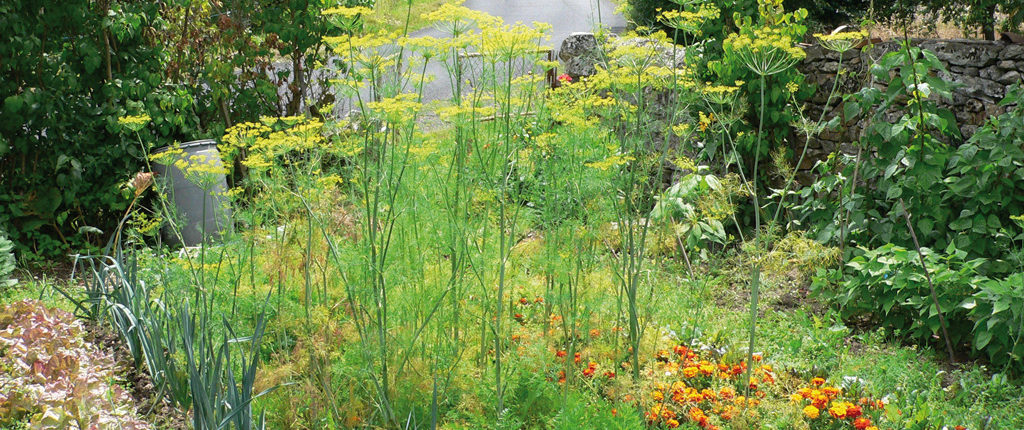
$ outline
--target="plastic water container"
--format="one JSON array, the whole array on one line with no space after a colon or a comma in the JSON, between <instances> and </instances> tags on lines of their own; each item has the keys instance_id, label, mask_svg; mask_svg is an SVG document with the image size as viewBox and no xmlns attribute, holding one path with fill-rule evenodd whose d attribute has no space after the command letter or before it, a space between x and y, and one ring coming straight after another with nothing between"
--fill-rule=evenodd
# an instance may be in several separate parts
<instances>
[{"instance_id":1,"label":"plastic water container","mask_svg":"<svg viewBox=\"0 0 1024 430\"><path fill-rule=\"evenodd\" d=\"M183 153L169 164L155 164L153 167L159 181L163 182L167 199L171 204L173 223L165 223L162 232L165 241L173 245L195 246L207 240L217 240L224 234L233 230L232 213L229 200L224 194L228 189L225 174L202 173L207 179L201 184L191 182L183 171L174 165L174 161L184 159L193 164L203 164L219 169L223 166L215 140L207 139L188 142L178 145ZM165 147L155 150L154 154L165 152L173 147ZM176 230L180 231L180 241Z\"/></svg>"}]
</instances>

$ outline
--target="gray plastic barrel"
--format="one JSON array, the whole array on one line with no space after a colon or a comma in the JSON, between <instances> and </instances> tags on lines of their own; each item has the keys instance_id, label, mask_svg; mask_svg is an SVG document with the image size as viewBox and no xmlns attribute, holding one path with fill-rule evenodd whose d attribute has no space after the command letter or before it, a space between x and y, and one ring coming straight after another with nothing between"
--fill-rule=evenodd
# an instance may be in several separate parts
<instances>
[{"instance_id":1,"label":"gray plastic barrel","mask_svg":"<svg viewBox=\"0 0 1024 430\"><path fill-rule=\"evenodd\" d=\"M232 213L229 200L224 194L227 190L227 183L224 175L203 173L208 179L205 184L197 184L190 181L184 172L172 163L183 158L193 164L200 163L212 166L218 169L223 166L215 140L208 139L183 143L179 147L183 152L179 157L166 165L155 164L154 169L163 183L163 190L168 193L168 200L171 204L173 223L165 223L162 232L166 241L171 244L182 244L175 230L179 231L185 246L196 246L204 241L203 232L208 240L213 240L232 230ZM155 150L154 154L165 152L173 147L166 147Z\"/></svg>"}]
</instances>

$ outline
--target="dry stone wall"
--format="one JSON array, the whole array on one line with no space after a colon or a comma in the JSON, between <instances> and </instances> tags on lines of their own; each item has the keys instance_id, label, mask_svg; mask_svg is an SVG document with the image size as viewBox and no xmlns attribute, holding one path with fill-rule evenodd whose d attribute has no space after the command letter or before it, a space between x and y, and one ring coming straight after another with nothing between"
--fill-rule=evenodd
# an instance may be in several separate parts
<instances>
[{"instance_id":1,"label":"dry stone wall","mask_svg":"<svg viewBox=\"0 0 1024 430\"><path fill-rule=\"evenodd\" d=\"M948 70L939 77L957 84L952 93L952 100L941 100L939 104L953 112L964 138L969 137L990 116L1002 113L1004 109L998 106L1010 85L1021 81L1024 70L1024 45L997 41L969 40L926 40L912 40L912 45L934 52ZM817 46L806 48L807 57L798 67L806 76L806 82L818 85L818 90L809 102L808 111L814 119L826 108L825 103L834 82L839 64L839 54ZM843 68L850 72L841 82L840 94L851 93L870 83L868 68L873 61L885 54L899 49L900 41L889 41L846 52L843 58ZM848 121L842 130L824 132L810 142L807 157L799 168L806 171L818 160L837 150L850 152L864 125L863 121ZM834 98L826 117L839 113L839 98ZM794 150L802 149L803 141L795 142ZM884 84L875 84L883 89Z\"/></svg>"},{"instance_id":2,"label":"dry stone wall","mask_svg":"<svg viewBox=\"0 0 1024 430\"><path fill-rule=\"evenodd\" d=\"M1010 85L1021 81L1024 74L1024 45L1007 42L959 39L923 39L911 41L913 45L932 51L948 70L940 77L959 85L952 91L952 100L940 100L940 105L952 111L965 138L970 136L988 117L1004 112L997 104L1005 95ZM839 63L839 54L817 46L806 47L807 58L797 67L807 76L806 82L818 85L818 91L808 102L807 112L816 119L825 108L828 94L833 85ZM889 41L846 52L843 58L843 68L849 71L843 79L838 94L852 93L870 83L868 67L884 54L899 49L900 41ZM594 64L598 60L596 39L590 33L575 33L563 41L558 57L563 63L563 71L575 78L594 73ZM817 162L836 150L853 152L853 145L864 126L863 120L849 120L841 130L826 131L810 142L807 156L798 169L808 171ZM835 97L829 107L826 118L842 110L838 108L842 97ZM794 150L799 151L803 146L803 141L794 141ZM802 173L801 179L808 179L807 171Z\"/></svg>"}]
</instances>

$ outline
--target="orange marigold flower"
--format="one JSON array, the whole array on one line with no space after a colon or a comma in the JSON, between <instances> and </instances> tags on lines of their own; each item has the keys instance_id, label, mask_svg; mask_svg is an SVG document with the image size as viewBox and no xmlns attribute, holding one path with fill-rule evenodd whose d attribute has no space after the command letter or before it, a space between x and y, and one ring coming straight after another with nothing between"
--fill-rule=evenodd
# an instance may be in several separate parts
<instances>
[{"instance_id":1,"label":"orange marigold flower","mask_svg":"<svg viewBox=\"0 0 1024 430\"><path fill-rule=\"evenodd\" d=\"M860 430L864 430L872 424L869 418L863 417L859 417L854 420L853 424L854 428Z\"/></svg>"},{"instance_id":2,"label":"orange marigold flower","mask_svg":"<svg viewBox=\"0 0 1024 430\"><path fill-rule=\"evenodd\" d=\"M697 390L692 388L687 388L686 400L695 403L700 402L704 400L704 396Z\"/></svg>"},{"instance_id":3,"label":"orange marigold flower","mask_svg":"<svg viewBox=\"0 0 1024 430\"><path fill-rule=\"evenodd\" d=\"M579 364L581 360L581 355L579 352L575 352L577 353L574 353L574 362L575 364Z\"/></svg>"},{"instance_id":4,"label":"orange marigold flower","mask_svg":"<svg viewBox=\"0 0 1024 430\"><path fill-rule=\"evenodd\" d=\"M753 361L758 362L762 361L763 357L761 353L756 353L752 355Z\"/></svg>"},{"instance_id":5,"label":"orange marigold flower","mask_svg":"<svg viewBox=\"0 0 1024 430\"><path fill-rule=\"evenodd\" d=\"M591 337L598 337L601 335L601 331L598 329L593 329L589 331Z\"/></svg>"},{"instance_id":6,"label":"orange marigold flower","mask_svg":"<svg viewBox=\"0 0 1024 430\"><path fill-rule=\"evenodd\" d=\"M723 387L719 392L719 396L723 398L724 399L730 399L734 397L736 393L735 391L736 390L731 387Z\"/></svg>"},{"instance_id":7,"label":"orange marigold flower","mask_svg":"<svg viewBox=\"0 0 1024 430\"><path fill-rule=\"evenodd\" d=\"M539 296L534 299L534 303L543 303L544 301L543 297Z\"/></svg>"},{"instance_id":8,"label":"orange marigold flower","mask_svg":"<svg viewBox=\"0 0 1024 430\"><path fill-rule=\"evenodd\" d=\"M814 378L812 378L811 383L817 386L823 385L825 382L824 378L816 377Z\"/></svg>"},{"instance_id":9,"label":"orange marigold flower","mask_svg":"<svg viewBox=\"0 0 1024 430\"><path fill-rule=\"evenodd\" d=\"M558 350L556 353L556 357L561 358L565 357L567 354L568 353L564 350Z\"/></svg>"},{"instance_id":10,"label":"orange marigold flower","mask_svg":"<svg viewBox=\"0 0 1024 430\"><path fill-rule=\"evenodd\" d=\"M653 391L651 394L652 399L656 401L660 402L664 400L664 394L660 391Z\"/></svg>"},{"instance_id":11,"label":"orange marigold flower","mask_svg":"<svg viewBox=\"0 0 1024 430\"><path fill-rule=\"evenodd\" d=\"M702 426L706 425L708 418L704 412L699 408L694 407L689 410L688 415L691 420L697 423Z\"/></svg>"},{"instance_id":12,"label":"orange marigold flower","mask_svg":"<svg viewBox=\"0 0 1024 430\"><path fill-rule=\"evenodd\" d=\"M955 430L967 430L967 428L965 426L961 425L957 425L956 427L955 425Z\"/></svg>"},{"instance_id":13,"label":"orange marigold flower","mask_svg":"<svg viewBox=\"0 0 1024 430\"><path fill-rule=\"evenodd\" d=\"M702 390L701 389L701 394L704 400L714 400L717 398L716 394L713 390L706 388Z\"/></svg>"},{"instance_id":14,"label":"orange marigold flower","mask_svg":"<svg viewBox=\"0 0 1024 430\"><path fill-rule=\"evenodd\" d=\"M849 418L856 418L862 416L862 407L858 406L847 403L847 407L846 416Z\"/></svg>"},{"instance_id":15,"label":"orange marigold flower","mask_svg":"<svg viewBox=\"0 0 1024 430\"><path fill-rule=\"evenodd\" d=\"M669 419L666 421L666 425L670 428L675 428L679 427L680 423L675 419Z\"/></svg>"},{"instance_id":16,"label":"orange marigold flower","mask_svg":"<svg viewBox=\"0 0 1024 430\"><path fill-rule=\"evenodd\" d=\"M820 414L820 410L812 405L809 405L803 408L803 414L810 419L814 419L818 418Z\"/></svg>"},{"instance_id":17,"label":"orange marigold flower","mask_svg":"<svg viewBox=\"0 0 1024 430\"><path fill-rule=\"evenodd\" d=\"M710 363L706 361L702 361L699 365L699 369L702 374L707 375L712 375L715 371L715 366L714 366Z\"/></svg>"},{"instance_id":18,"label":"orange marigold flower","mask_svg":"<svg viewBox=\"0 0 1024 430\"><path fill-rule=\"evenodd\" d=\"M684 377L689 378L691 378L696 377L699 371L698 368L693 366L690 366L683 369L683 373Z\"/></svg>"},{"instance_id":19,"label":"orange marigold flower","mask_svg":"<svg viewBox=\"0 0 1024 430\"><path fill-rule=\"evenodd\" d=\"M526 305L530 303L526 297L522 297L518 300L521 305Z\"/></svg>"}]
</instances>

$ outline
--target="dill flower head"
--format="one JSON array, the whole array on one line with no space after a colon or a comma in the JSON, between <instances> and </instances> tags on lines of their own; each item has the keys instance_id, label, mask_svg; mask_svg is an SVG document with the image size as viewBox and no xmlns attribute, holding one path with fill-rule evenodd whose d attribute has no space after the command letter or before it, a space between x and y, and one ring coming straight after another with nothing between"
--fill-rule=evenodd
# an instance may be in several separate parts
<instances>
[{"instance_id":1,"label":"dill flower head","mask_svg":"<svg viewBox=\"0 0 1024 430\"><path fill-rule=\"evenodd\" d=\"M151 117L145 113L141 115L133 116L123 116L118 118L118 124L128 130L135 132L139 132L151 121Z\"/></svg>"},{"instance_id":2,"label":"dill flower head","mask_svg":"<svg viewBox=\"0 0 1024 430\"><path fill-rule=\"evenodd\" d=\"M722 105L730 104L735 101L737 92L738 92L740 83L736 86L714 85L707 85L701 88L700 92L703 98L710 103Z\"/></svg>"},{"instance_id":3,"label":"dill flower head","mask_svg":"<svg viewBox=\"0 0 1024 430\"><path fill-rule=\"evenodd\" d=\"M338 16L348 18L357 17L363 15L368 15L373 13L373 9L363 6L357 6L355 7L334 7L326 9L321 12L321 16Z\"/></svg>"},{"instance_id":4,"label":"dill flower head","mask_svg":"<svg viewBox=\"0 0 1024 430\"><path fill-rule=\"evenodd\" d=\"M757 74L763 76L770 76L789 69L806 56L805 52L795 44L792 38L777 28L763 27L754 30L752 34L732 34L726 39L724 46L740 58L744 65Z\"/></svg>"},{"instance_id":5,"label":"dill flower head","mask_svg":"<svg viewBox=\"0 0 1024 430\"><path fill-rule=\"evenodd\" d=\"M814 34L819 41L822 47L833 51L842 53L853 48L854 45L869 36L866 31L854 31L852 32L839 32L826 35L824 34Z\"/></svg>"},{"instance_id":6,"label":"dill flower head","mask_svg":"<svg viewBox=\"0 0 1024 430\"><path fill-rule=\"evenodd\" d=\"M427 21L433 23L435 27L444 31L449 31L452 35L457 37L466 32L475 24L479 28L493 27L501 25L502 19L491 15L484 12L473 10L461 5L464 1L460 0L452 3L446 3L430 12L420 15Z\"/></svg>"},{"instance_id":7,"label":"dill flower head","mask_svg":"<svg viewBox=\"0 0 1024 430\"><path fill-rule=\"evenodd\" d=\"M671 28L697 35L701 34L700 28L706 21L717 19L720 13L720 9L712 3L702 3L696 11L684 10L673 10L665 11L659 10L658 20Z\"/></svg>"}]
</instances>

